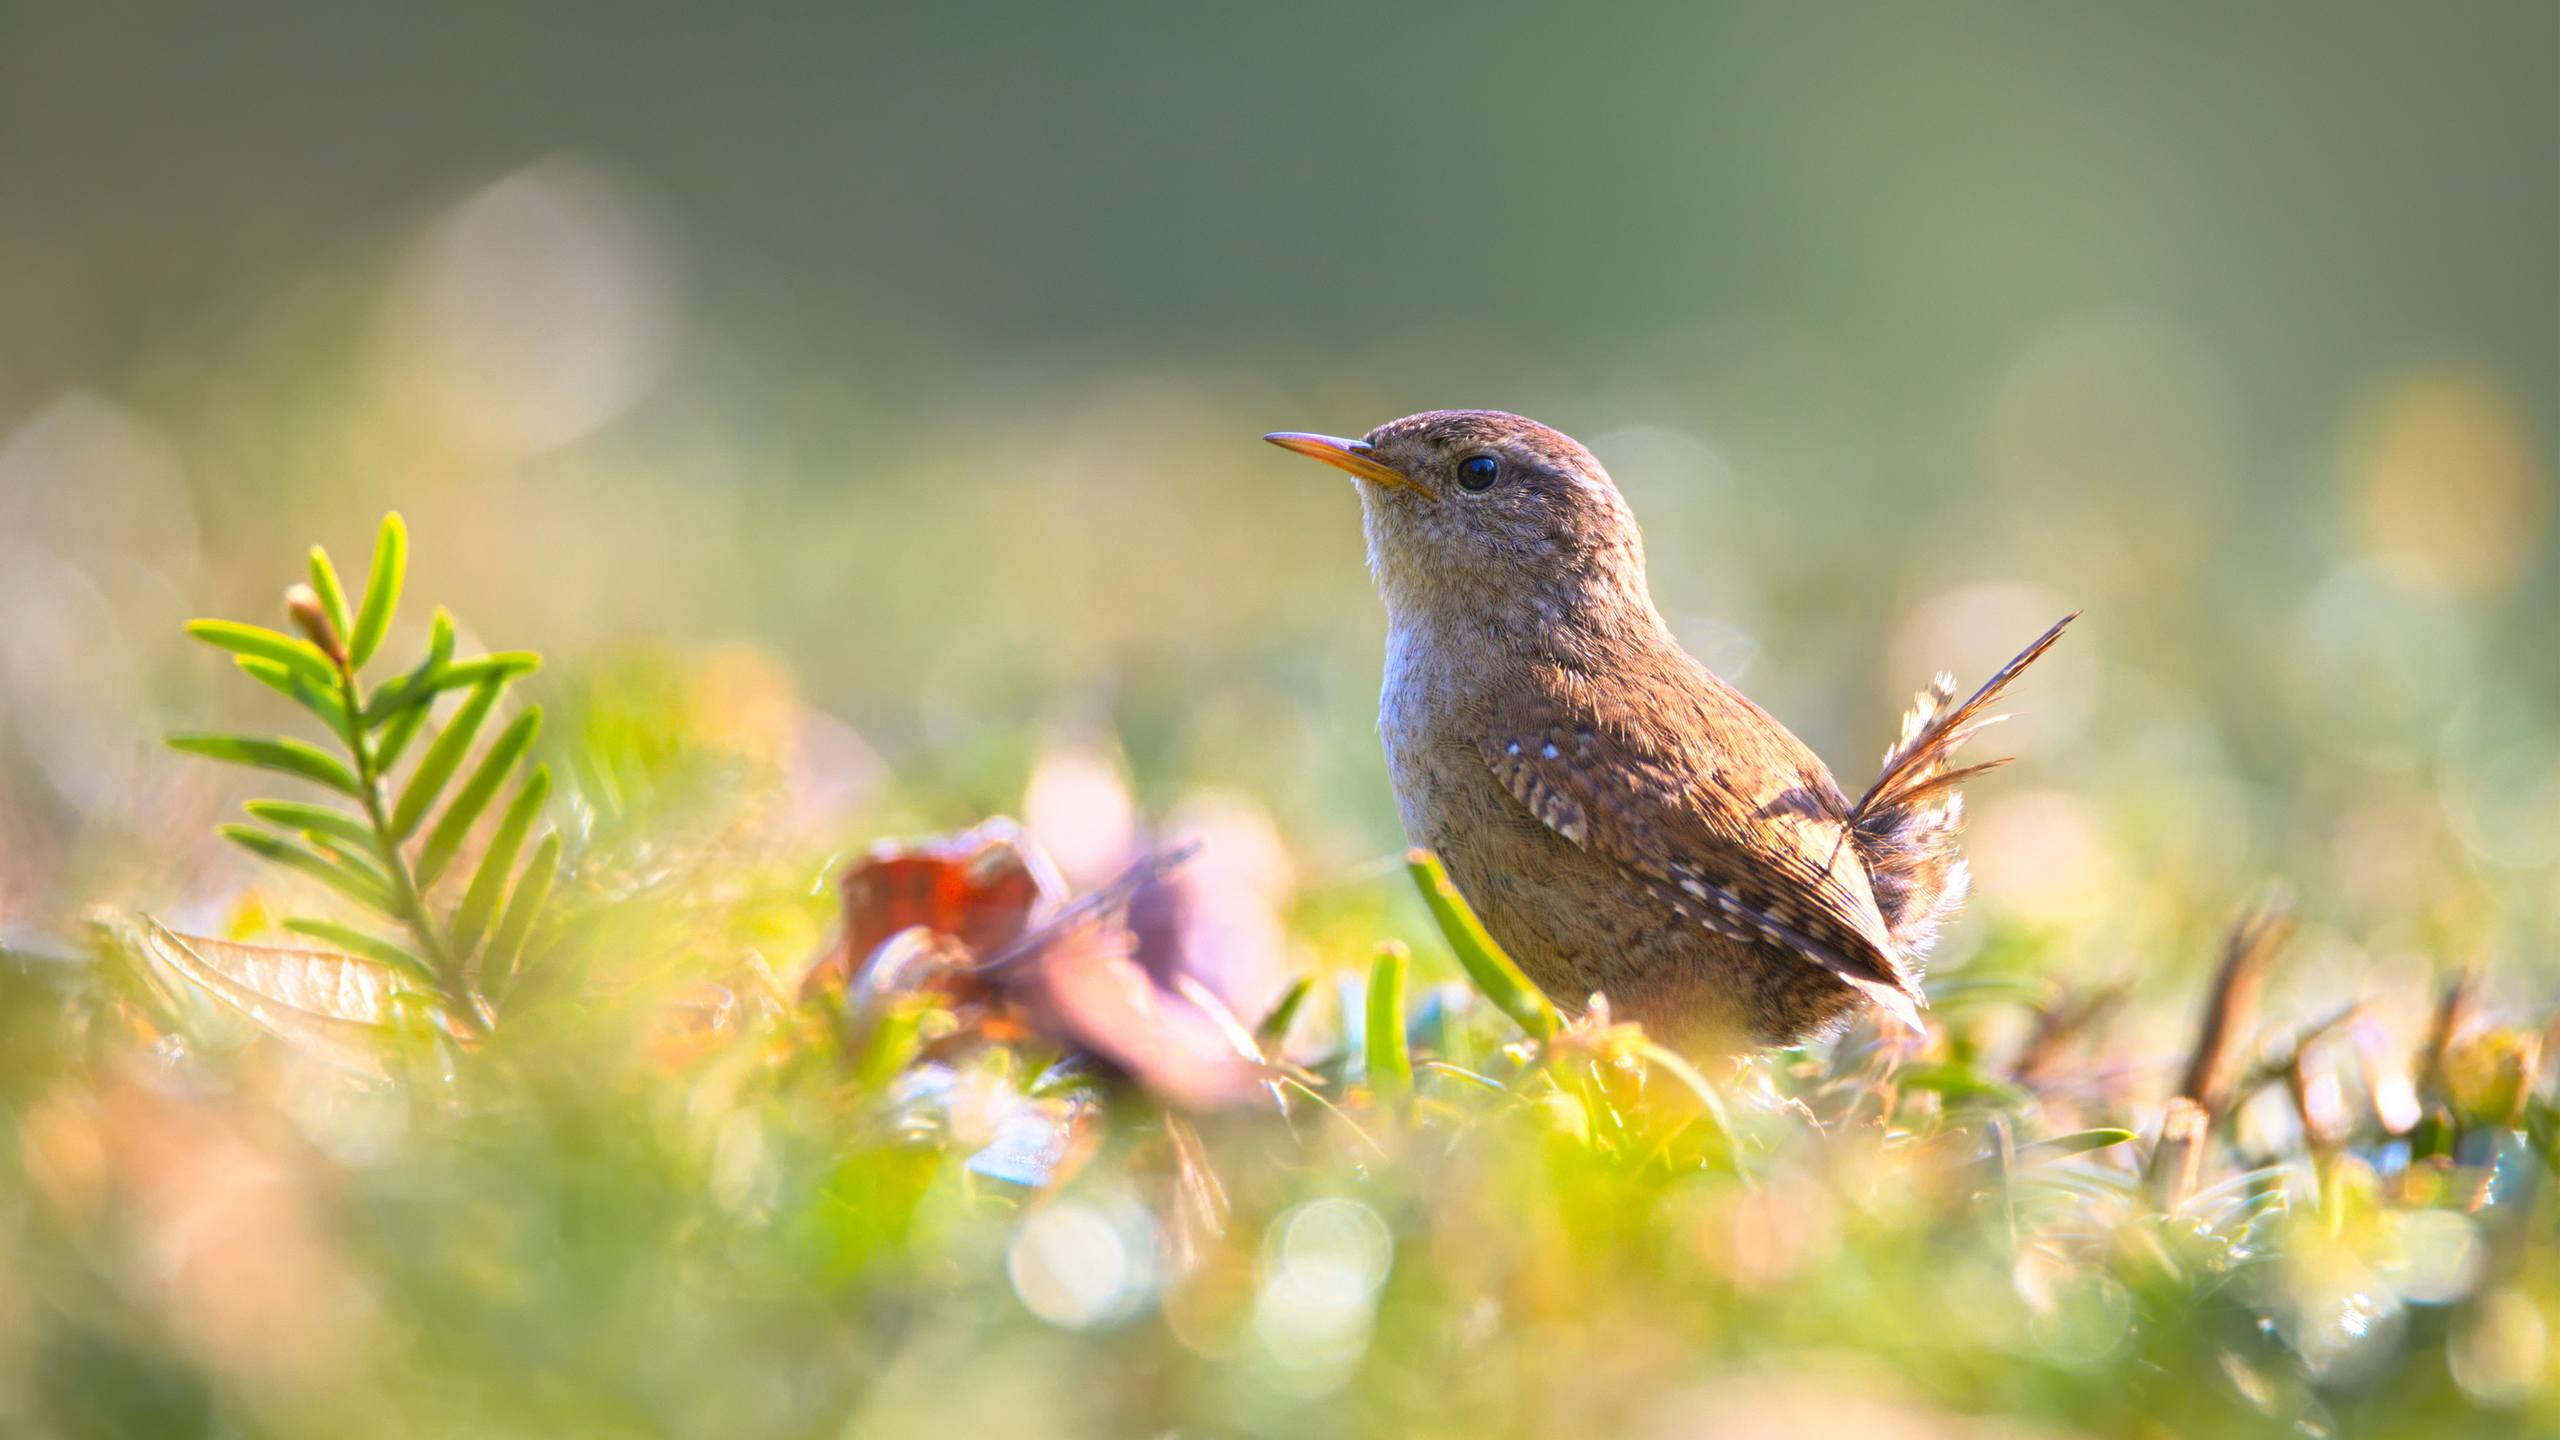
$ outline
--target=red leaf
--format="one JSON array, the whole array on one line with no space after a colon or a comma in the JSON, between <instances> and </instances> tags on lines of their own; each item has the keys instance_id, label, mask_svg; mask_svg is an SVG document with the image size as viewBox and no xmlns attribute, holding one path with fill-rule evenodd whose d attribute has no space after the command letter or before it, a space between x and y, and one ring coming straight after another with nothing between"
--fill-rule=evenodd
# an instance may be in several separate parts
<instances>
[{"instance_id":1,"label":"red leaf","mask_svg":"<svg viewBox=\"0 0 2560 1440\"><path fill-rule=\"evenodd\" d=\"M804 979L803 995L846 984L859 966L895 934L918 927L955 941L977 956L991 955L1011 945L1062 908L1066 893L1054 865L1013 820L999 816L959 834L909 842L885 842L848 870L842 880L843 918L839 943Z\"/></svg>"}]
</instances>

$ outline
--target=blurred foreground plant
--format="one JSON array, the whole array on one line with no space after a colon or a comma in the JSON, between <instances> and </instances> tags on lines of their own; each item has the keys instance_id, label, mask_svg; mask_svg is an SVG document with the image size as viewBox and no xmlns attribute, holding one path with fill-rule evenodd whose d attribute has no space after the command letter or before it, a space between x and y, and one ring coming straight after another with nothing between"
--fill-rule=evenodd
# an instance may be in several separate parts
<instances>
[{"instance_id":1,"label":"blurred foreground plant","mask_svg":"<svg viewBox=\"0 0 2560 1440\"><path fill-rule=\"evenodd\" d=\"M1000 818L817 866L692 800L754 804L755 784L677 782L707 712L652 684L606 704L566 700L547 744L573 795L579 876L528 945L512 917L541 899L557 846L524 870L543 784L491 711L531 656L456 661L441 615L425 665L364 686L402 569L396 520L358 606L333 601L326 566L288 599L291 627L195 627L320 719L327 742L191 736L180 745L323 785L330 804L256 801L243 844L348 896L363 925L295 919L332 950L282 950L142 929L158 965L368 1087L131 1030L145 1045L65 1057L29 1094L22 1133L29 1232L0 1270L35 1275L45 1405L68 1413L147 1365L181 1375L258 1433L376 1433L399 1414L486 1433L1001 1433L1027 1415L1041 1434L1666 1434L1875 1434L2087 1436L2551 1434L2560 1414L2556 1026L2492 1013L2477 971L2448 985L2420 1044L2387 1029L2389 992L2323 1017L2259 1009L2285 976L2289 911L2262 906L2231 928L2191 1046L2158 1047L2117 1023L2123 991L2074 985L2048 942L2009 932L1931 984L1928 1032L1866 1021L1821 1046L1710 1060L1676 1054L1594 998L1540 994L1488 935L1427 852L1405 857L1429 923L1396 887L1361 878L1285 990L1230 1009L1211 939L1147 949L1142 919L1194 847L1146 849L1114 881L1073 890L1028 829ZM460 1032L507 1018L488 1043L437 1049L441 1074L382 1062L418 1032L421 1001ZM824 932L826 872L838 876L835 941L788 983ZM83 1347L120 1359L105 1378L54 1359ZM198 1433L155 1416L121 1433Z\"/></svg>"},{"instance_id":2,"label":"blurred foreground plant","mask_svg":"<svg viewBox=\"0 0 2560 1440\"><path fill-rule=\"evenodd\" d=\"M333 803L258 798L244 807L256 824L223 824L220 834L274 866L317 880L357 907L365 926L312 916L290 916L283 926L377 966L432 997L445 1023L462 1035L483 1034L495 1017L491 996L504 994L551 887L561 849L557 832L544 833L519 867L549 794L549 772L528 758L542 718L538 706L523 709L464 767L512 683L538 667L539 655L519 650L455 659L455 624L443 607L433 613L425 656L383 684L367 685L362 673L379 652L399 605L406 567L406 526L395 511L381 522L362 599L352 610L325 549L311 548L308 583L288 588L284 605L300 635L218 618L190 621L188 633L232 655L242 672L293 700L323 726L336 751L290 736L187 732L169 737L176 750L303 780L329 794ZM462 700L440 724L434 715L441 698L457 691ZM491 826L480 825L509 785L513 793ZM481 839L476 864L455 868L476 835Z\"/></svg>"}]
</instances>

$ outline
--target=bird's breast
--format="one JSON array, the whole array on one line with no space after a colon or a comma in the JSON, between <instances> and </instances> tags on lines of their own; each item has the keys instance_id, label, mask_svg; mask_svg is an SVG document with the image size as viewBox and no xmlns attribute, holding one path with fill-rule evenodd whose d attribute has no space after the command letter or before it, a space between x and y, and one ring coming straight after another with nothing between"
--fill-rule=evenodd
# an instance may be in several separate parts
<instances>
[{"instance_id":1,"label":"bird's breast","mask_svg":"<svg viewBox=\"0 0 2560 1440\"><path fill-rule=\"evenodd\" d=\"M1444 664L1425 635L1401 626L1389 630L1380 700L1379 727L1384 754L1406 833L1414 843L1431 846L1441 801L1458 778L1451 774L1446 758L1435 753L1445 748L1459 699Z\"/></svg>"},{"instance_id":2,"label":"bird's breast","mask_svg":"<svg viewBox=\"0 0 2560 1440\"><path fill-rule=\"evenodd\" d=\"M1459 867L1488 847L1523 841L1541 846L1554 842L1507 792L1481 755L1489 687L1499 686L1500 664L1490 656L1469 657L1435 640L1427 630L1397 628L1390 631L1380 703L1380 737L1403 825L1410 842L1435 850Z\"/></svg>"}]
</instances>

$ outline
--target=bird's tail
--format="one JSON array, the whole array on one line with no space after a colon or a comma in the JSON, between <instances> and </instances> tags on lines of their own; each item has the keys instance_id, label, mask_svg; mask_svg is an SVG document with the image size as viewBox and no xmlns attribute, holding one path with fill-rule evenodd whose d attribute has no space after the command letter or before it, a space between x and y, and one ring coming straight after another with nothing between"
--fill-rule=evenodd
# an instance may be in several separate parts
<instances>
[{"instance_id":1,"label":"bird's tail","mask_svg":"<svg viewBox=\"0 0 2560 1440\"><path fill-rule=\"evenodd\" d=\"M1916 959L1933 942L1939 925L1961 906L1968 890L1968 870L1956 843L1962 824L1962 798L1957 789L1965 780L2009 762L2007 758L1951 768L1952 753L1977 731L2006 717L1982 713L2018 675L2050 648L2079 613L2075 612L2055 624L1960 704L1956 702L1953 676L1941 673L1905 715L1899 739L1886 754L1880 775L1851 812L1850 831L1866 863L1876 903L1891 939L1904 956Z\"/></svg>"}]
</instances>

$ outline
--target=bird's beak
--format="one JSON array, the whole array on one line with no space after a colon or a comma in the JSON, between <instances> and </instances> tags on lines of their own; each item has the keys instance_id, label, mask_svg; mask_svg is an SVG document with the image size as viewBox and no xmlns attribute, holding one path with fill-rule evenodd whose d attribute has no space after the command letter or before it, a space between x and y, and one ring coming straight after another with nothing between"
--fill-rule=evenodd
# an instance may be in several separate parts
<instances>
[{"instance_id":1,"label":"bird's beak","mask_svg":"<svg viewBox=\"0 0 2560 1440\"><path fill-rule=\"evenodd\" d=\"M1267 442L1344 471L1358 478L1387 486L1402 486L1428 496L1429 490L1405 474L1374 459L1372 447L1364 441L1304 432L1276 432L1264 436Z\"/></svg>"}]
</instances>

